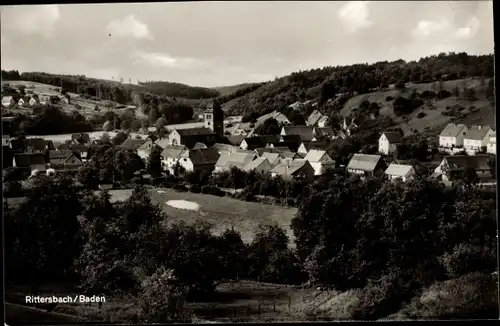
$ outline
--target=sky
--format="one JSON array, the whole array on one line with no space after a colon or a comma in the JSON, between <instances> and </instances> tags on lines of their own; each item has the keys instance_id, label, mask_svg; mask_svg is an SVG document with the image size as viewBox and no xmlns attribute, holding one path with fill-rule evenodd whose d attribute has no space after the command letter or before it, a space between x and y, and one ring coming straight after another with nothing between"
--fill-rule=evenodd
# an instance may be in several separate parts
<instances>
[{"instance_id":1,"label":"sky","mask_svg":"<svg viewBox=\"0 0 500 326\"><path fill-rule=\"evenodd\" d=\"M1 68L5 70L34 71L67 74L81 74L90 77L129 81L161 80L210 87L233 85L242 83L267 81L296 71L331 66L403 59L408 61L435 54L452 51L474 54L493 54L493 1L344 1L318 2L314 1L266 2L200 2L44 5L1 6Z\"/></svg>"}]
</instances>

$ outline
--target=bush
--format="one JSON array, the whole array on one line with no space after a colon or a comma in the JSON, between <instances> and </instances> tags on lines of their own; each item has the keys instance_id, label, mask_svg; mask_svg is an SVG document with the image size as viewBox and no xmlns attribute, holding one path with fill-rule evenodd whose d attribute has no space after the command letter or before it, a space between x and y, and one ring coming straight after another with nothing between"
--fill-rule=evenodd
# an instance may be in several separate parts
<instances>
[{"instance_id":1,"label":"bush","mask_svg":"<svg viewBox=\"0 0 500 326\"><path fill-rule=\"evenodd\" d=\"M187 192L188 190L188 189L185 185L181 184L174 184L172 187L173 190L180 192Z\"/></svg>"},{"instance_id":2,"label":"bush","mask_svg":"<svg viewBox=\"0 0 500 326\"><path fill-rule=\"evenodd\" d=\"M426 113L424 112L420 112L417 114L417 118L420 118L418 119L425 117L426 115Z\"/></svg>"},{"instance_id":3,"label":"bush","mask_svg":"<svg viewBox=\"0 0 500 326\"><path fill-rule=\"evenodd\" d=\"M393 98L395 97L389 96L388 96L384 99L388 102L389 102L395 99Z\"/></svg>"},{"instance_id":4,"label":"bush","mask_svg":"<svg viewBox=\"0 0 500 326\"><path fill-rule=\"evenodd\" d=\"M216 196L221 197L225 196L225 192L215 186L206 185L202 187L201 188L201 193L206 194L208 194Z\"/></svg>"},{"instance_id":5,"label":"bush","mask_svg":"<svg viewBox=\"0 0 500 326\"><path fill-rule=\"evenodd\" d=\"M419 94L419 96L420 98L425 99L432 99L436 97L438 95L435 92L427 90L426 90Z\"/></svg>"},{"instance_id":6,"label":"bush","mask_svg":"<svg viewBox=\"0 0 500 326\"><path fill-rule=\"evenodd\" d=\"M450 92L446 90L442 90L438 92L436 97L439 99L445 99L451 96L451 92Z\"/></svg>"},{"instance_id":7,"label":"bush","mask_svg":"<svg viewBox=\"0 0 500 326\"><path fill-rule=\"evenodd\" d=\"M455 246L451 253L447 253L440 257L440 261L446 271L447 275L451 278L455 278L468 273L479 271L490 271L495 269L497 263L495 250L490 249L487 247L474 246L469 244L462 243Z\"/></svg>"},{"instance_id":8,"label":"bush","mask_svg":"<svg viewBox=\"0 0 500 326\"><path fill-rule=\"evenodd\" d=\"M201 186L197 184L194 184L190 186L189 191L195 193L200 193L201 191Z\"/></svg>"}]
</instances>

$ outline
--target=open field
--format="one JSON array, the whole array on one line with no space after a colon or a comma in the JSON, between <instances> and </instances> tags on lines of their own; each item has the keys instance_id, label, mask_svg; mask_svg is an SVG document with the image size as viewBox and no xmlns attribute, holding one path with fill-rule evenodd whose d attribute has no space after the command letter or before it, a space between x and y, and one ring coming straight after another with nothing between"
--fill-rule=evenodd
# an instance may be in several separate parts
<instances>
[{"instance_id":1,"label":"open field","mask_svg":"<svg viewBox=\"0 0 500 326\"><path fill-rule=\"evenodd\" d=\"M297 212L297 208L290 208L250 202L246 202L230 198L184 192L176 192L170 189L155 189L150 191L153 202L160 205L165 213L169 216L169 222L179 221L181 220L187 223L193 223L198 219L211 223L214 227L214 233L219 234L225 230L234 227L235 230L241 232L243 241L247 243L252 241L253 234L256 227L261 223L270 224L275 222L285 229L292 242L294 238L290 226L291 221ZM171 200L184 200L196 203L201 207L198 211L174 208L165 203ZM126 200L131 194L132 190L111 190L112 201L119 201Z\"/></svg>"}]
</instances>

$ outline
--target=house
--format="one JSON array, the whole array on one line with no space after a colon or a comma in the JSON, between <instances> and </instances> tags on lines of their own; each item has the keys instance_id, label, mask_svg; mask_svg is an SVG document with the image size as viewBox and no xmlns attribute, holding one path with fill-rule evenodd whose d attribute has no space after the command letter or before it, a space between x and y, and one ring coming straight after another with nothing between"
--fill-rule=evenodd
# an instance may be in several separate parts
<instances>
[{"instance_id":1,"label":"house","mask_svg":"<svg viewBox=\"0 0 500 326\"><path fill-rule=\"evenodd\" d=\"M4 107L8 107L12 105L15 105L16 103L13 97L11 96L3 96L1 102L1 103Z\"/></svg>"},{"instance_id":2,"label":"house","mask_svg":"<svg viewBox=\"0 0 500 326\"><path fill-rule=\"evenodd\" d=\"M155 145L153 141L149 138L141 145L137 148L137 154L143 161L147 161Z\"/></svg>"},{"instance_id":3,"label":"house","mask_svg":"<svg viewBox=\"0 0 500 326\"><path fill-rule=\"evenodd\" d=\"M487 145L487 153L491 154L496 155L496 131L494 131L490 134L490 138L489 141Z\"/></svg>"},{"instance_id":4,"label":"house","mask_svg":"<svg viewBox=\"0 0 500 326\"><path fill-rule=\"evenodd\" d=\"M281 163L283 161L279 153L265 152L259 157L267 159L267 161L269 161L272 167L274 167Z\"/></svg>"},{"instance_id":5,"label":"house","mask_svg":"<svg viewBox=\"0 0 500 326\"><path fill-rule=\"evenodd\" d=\"M266 147L270 145L271 144L279 142L279 137L276 135L264 135L260 136L250 137L244 139L240 145L240 148L246 150L253 150L260 147Z\"/></svg>"},{"instance_id":6,"label":"house","mask_svg":"<svg viewBox=\"0 0 500 326\"><path fill-rule=\"evenodd\" d=\"M314 110L308 117L306 122L307 126L316 126L318 122L323 115L322 113L317 110Z\"/></svg>"},{"instance_id":7,"label":"house","mask_svg":"<svg viewBox=\"0 0 500 326\"><path fill-rule=\"evenodd\" d=\"M329 117L325 115L324 115L318 120L317 125L318 127L322 128L327 127L327 126L329 122Z\"/></svg>"},{"instance_id":8,"label":"house","mask_svg":"<svg viewBox=\"0 0 500 326\"><path fill-rule=\"evenodd\" d=\"M284 136L291 135L299 135L302 142L303 141L312 141L314 137L313 130L315 129L311 126L284 126L281 131L280 135Z\"/></svg>"},{"instance_id":9,"label":"house","mask_svg":"<svg viewBox=\"0 0 500 326\"><path fill-rule=\"evenodd\" d=\"M157 139L155 142L156 145L163 149L167 147L169 144L169 139L167 138L160 138L162 139Z\"/></svg>"},{"instance_id":10,"label":"house","mask_svg":"<svg viewBox=\"0 0 500 326\"><path fill-rule=\"evenodd\" d=\"M128 150L131 150L135 152L146 142L146 140L140 139L135 139L129 138L119 146L120 148Z\"/></svg>"},{"instance_id":11,"label":"house","mask_svg":"<svg viewBox=\"0 0 500 326\"><path fill-rule=\"evenodd\" d=\"M335 138L336 135L332 127L316 127L313 129L313 133L314 137L312 140L312 141L316 141L322 139L335 139L336 137Z\"/></svg>"},{"instance_id":12,"label":"house","mask_svg":"<svg viewBox=\"0 0 500 326\"><path fill-rule=\"evenodd\" d=\"M224 125L236 123L240 123L241 122L243 117L242 115L237 115L239 116L229 116L224 119Z\"/></svg>"},{"instance_id":13,"label":"house","mask_svg":"<svg viewBox=\"0 0 500 326\"><path fill-rule=\"evenodd\" d=\"M387 175L390 180L400 179L401 181L405 182L411 178L414 177L415 173L415 169L410 165L403 165L391 163L387 169L385 170L385 174Z\"/></svg>"},{"instance_id":14,"label":"house","mask_svg":"<svg viewBox=\"0 0 500 326\"><path fill-rule=\"evenodd\" d=\"M216 135L211 129L204 127L200 128L184 129L174 130L168 135L169 141L169 145L184 145L191 149L197 142L202 142L208 145L214 144L216 141Z\"/></svg>"},{"instance_id":15,"label":"house","mask_svg":"<svg viewBox=\"0 0 500 326\"><path fill-rule=\"evenodd\" d=\"M36 105L38 104L37 100L33 97L31 97L29 101L29 105L32 106Z\"/></svg>"},{"instance_id":16,"label":"house","mask_svg":"<svg viewBox=\"0 0 500 326\"><path fill-rule=\"evenodd\" d=\"M206 148L202 149L189 150L182 152L177 162L186 172L192 172L207 171L209 174L213 170L220 156L217 151L212 148Z\"/></svg>"},{"instance_id":17,"label":"house","mask_svg":"<svg viewBox=\"0 0 500 326\"><path fill-rule=\"evenodd\" d=\"M439 136L439 147L444 149L448 149L456 147L463 147L464 136L466 135L468 129L466 125L462 124L457 124L449 123L442 131Z\"/></svg>"},{"instance_id":18,"label":"house","mask_svg":"<svg viewBox=\"0 0 500 326\"><path fill-rule=\"evenodd\" d=\"M232 145L235 146L240 146L245 137L241 135L228 135L224 137L227 143Z\"/></svg>"},{"instance_id":19,"label":"house","mask_svg":"<svg viewBox=\"0 0 500 326\"><path fill-rule=\"evenodd\" d=\"M317 150L313 149L308 152L304 159L310 163L314 170L314 175L321 175L327 170L335 167L335 161L323 150Z\"/></svg>"},{"instance_id":20,"label":"house","mask_svg":"<svg viewBox=\"0 0 500 326\"><path fill-rule=\"evenodd\" d=\"M22 153L20 152L42 153L48 150L54 150L55 148L52 141L41 138L27 138L25 139L12 139L10 142L10 146L13 152Z\"/></svg>"},{"instance_id":21,"label":"house","mask_svg":"<svg viewBox=\"0 0 500 326\"><path fill-rule=\"evenodd\" d=\"M247 136L248 133L247 132L243 127L244 126L240 123L238 123L230 127L225 127L225 134L228 135L234 135Z\"/></svg>"},{"instance_id":22,"label":"house","mask_svg":"<svg viewBox=\"0 0 500 326\"><path fill-rule=\"evenodd\" d=\"M275 167L270 171L272 177L280 176L283 178L288 180L293 178L302 177L307 181L311 182L314 178L314 173L315 173L313 168L308 161L301 159L297 159L295 160L288 160L284 161Z\"/></svg>"},{"instance_id":23,"label":"house","mask_svg":"<svg viewBox=\"0 0 500 326\"><path fill-rule=\"evenodd\" d=\"M266 174L273 168L272 164L265 158L263 157L259 157L247 164L243 169L243 170L247 172L254 171L258 173L265 174Z\"/></svg>"},{"instance_id":24,"label":"house","mask_svg":"<svg viewBox=\"0 0 500 326\"><path fill-rule=\"evenodd\" d=\"M63 170L66 171L76 171L80 168L83 163L81 159L78 154L71 150L67 151L67 150L62 151L58 150L51 150L48 155L49 161L49 167L57 171Z\"/></svg>"},{"instance_id":25,"label":"house","mask_svg":"<svg viewBox=\"0 0 500 326\"><path fill-rule=\"evenodd\" d=\"M486 178L484 179L492 178L492 169L489 163L491 156L487 155L477 155L473 156L465 155L455 155L451 156L446 156L440 164L434 171L433 176L441 176L443 181L451 181L458 177L461 177L467 169L473 169L477 174L479 178Z\"/></svg>"},{"instance_id":26,"label":"house","mask_svg":"<svg viewBox=\"0 0 500 326\"><path fill-rule=\"evenodd\" d=\"M378 149L380 154L387 155L394 153L397 149L397 146L401 143L402 139L402 135L400 133L396 132L383 132L379 139L379 144Z\"/></svg>"},{"instance_id":27,"label":"house","mask_svg":"<svg viewBox=\"0 0 500 326\"><path fill-rule=\"evenodd\" d=\"M20 106L23 106L25 104L25 100L22 98L20 98L17 104Z\"/></svg>"},{"instance_id":28,"label":"house","mask_svg":"<svg viewBox=\"0 0 500 326\"><path fill-rule=\"evenodd\" d=\"M239 169L243 169L247 164L254 160L258 156L254 153L241 153L236 152L232 153L223 153L219 158L215 166L215 173L223 172L228 171L233 167L235 167Z\"/></svg>"},{"instance_id":29,"label":"house","mask_svg":"<svg viewBox=\"0 0 500 326\"><path fill-rule=\"evenodd\" d=\"M188 151L188 147L181 145L169 145L164 148L161 154L162 160L162 166L164 170L167 170L173 173L173 168L176 164L183 153Z\"/></svg>"},{"instance_id":30,"label":"house","mask_svg":"<svg viewBox=\"0 0 500 326\"><path fill-rule=\"evenodd\" d=\"M81 144L88 144L91 142L90 137L90 135L86 133L79 133L75 134L72 134L71 138L74 143Z\"/></svg>"},{"instance_id":31,"label":"house","mask_svg":"<svg viewBox=\"0 0 500 326\"><path fill-rule=\"evenodd\" d=\"M372 175L376 173L381 170L385 170L386 166L380 155L358 154L354 154L348 164L347 168L347 172L351 174L368 175Z\"/></svg>"},{"instance_id":32,"label":"house","mask_svg":"<svg viewBox=\"0 0 500 326\"><path fill-rule=\"evenodd\" d=\"M44 154L40 153L17 153L13 155L13 167L21 168L30 172L30 173L35 170L44 172L46 169L46 163Z\"/></svg>"},{"instance_id":33,"label":"house","mask_svg":"<svg viewBox=\"0 0 500 326\"><path fill-rule=\"evenodd\" d=\"M205 122L188 122L180 124L176 124L166 125L165 127L166 131L170 133L175 130L193 129L204 128L205 126Z\"/></svg>"},{"instance_id":34,"label":"house","mask_svg":"<svg viewBox=\"0 0 500 326\"><path fill-rule=\"evenodd\" d=\"M212 146L220 155L223 153L231 153L236 151L237 149L237 147L227 144L219 143L217 143Z\"/></svg>"},{"instance_id":35,"label":"house","mask_svg":"<svg viewBox=\"0 0 500 326\"><path fill-rule=\"evenodd\" d=\"M485 151L487 147L488 142L490 141L490 137L493 131L489 126L482 126L471 126L467 131L463 139L463 143L465 151L470 155L474 155L479 152L484 150Z\"/></svg>"},{"instance_id":36,"label":"house","mask_svg":"<svg viewBox=\"0 0 500 326\"><path fill-rule=\"evenodd\" d=\"M80 158L82 162L86 162L89 157L89 145L79 144L81 145L73 145L70 149L74 151Z\"/></svg>"},{"instance_id":37,"label":"house","mask_svg":"<svg viewBox=\"0 0 500 326\"><path fill-rule=\"evenodd\" d=\"M193 148L193 150L200 149L206 149L207 147L204 143L198 142L193 146L192 150Z\"/></svg>"},{"instance_id":38,"label":"house","mask_svg":"<svg viewBox=\"0 0 500 326\"><path fill-rule=\"evenodd\" d=\"M302 142L297 150L297 153L305 155L312 149L322 150L326 150L328 148L329 142L326 140L321 140L319 141Z\"/></svg>"}]
</instances>

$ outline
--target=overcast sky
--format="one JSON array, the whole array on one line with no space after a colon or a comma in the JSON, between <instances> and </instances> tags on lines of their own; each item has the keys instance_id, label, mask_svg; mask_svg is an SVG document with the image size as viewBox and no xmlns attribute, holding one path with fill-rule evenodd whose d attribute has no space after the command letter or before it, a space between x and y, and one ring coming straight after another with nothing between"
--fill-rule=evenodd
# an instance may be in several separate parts
<instances>
[{"instance_id":1,"label":"overcast sky","mask_svg":"<svg viewBox=\"0 0 500 326\"><path fill-rule=\"evenodd\" d=\"M493 53L493 16L492 1L451 1L323 2L306 1L302 2L208 2L117 4L93 4L5 6L1 6L1 69L85 75L91 77L129 80L164 80L202 86L220 86L269 80L295 71L326 66L402 59L413 60L428 55L451 51L479 54Z\"/></svg>"}]
</instances>

